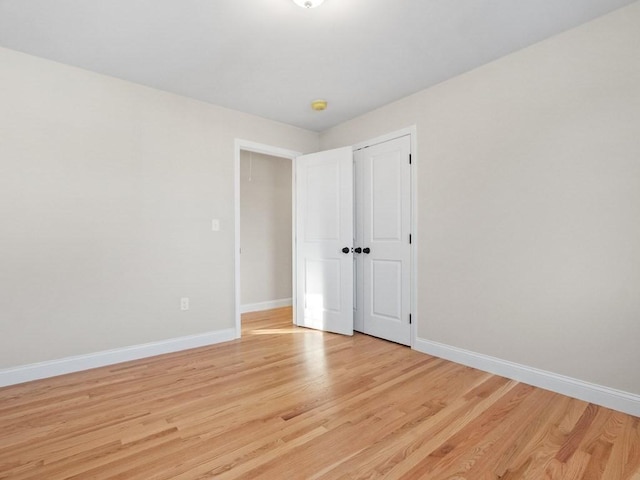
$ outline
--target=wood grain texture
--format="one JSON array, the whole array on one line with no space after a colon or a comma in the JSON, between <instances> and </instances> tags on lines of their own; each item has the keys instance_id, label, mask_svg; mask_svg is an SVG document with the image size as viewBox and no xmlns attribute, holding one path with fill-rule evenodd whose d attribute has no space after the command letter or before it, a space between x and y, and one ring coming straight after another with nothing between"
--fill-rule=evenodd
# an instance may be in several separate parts
<instances>
[{"instance_id":1,"label":"wood grain texture","mask_svg":"<svg viewBox=\"0 0 640 480\"><path fill-rule=\"evenodd\" d=\"M0 389L0 479L24 480L91 479L161 480L230 479L449 479L453 480L574 479L640 480L640 419L423 354L388 342L359 334L347 337L291 327L291 308L244 314L241 340L8 387Z\"/></svg>"}]
</instances>

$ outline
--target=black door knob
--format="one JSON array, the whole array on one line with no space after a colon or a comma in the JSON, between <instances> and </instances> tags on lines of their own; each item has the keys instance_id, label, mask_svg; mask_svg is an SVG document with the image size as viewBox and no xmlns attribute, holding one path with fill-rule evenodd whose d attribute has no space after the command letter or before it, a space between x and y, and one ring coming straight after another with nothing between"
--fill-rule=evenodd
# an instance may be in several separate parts
<instances>
[{"instance_id":1,"label":"black door knob","mask_svg":"<svg viewBox=\"0 0 640 480\"><path fill-rule=\"evenodd\" d=\"M343 249L342 247L342 252L346 254L350 252L350 249L348 247L344 247Z\"/></svg>"},{"instance_id":2,"label":"black door knob","mask_svg":"<svg viewBox=\"0 0 640 480\"><path fill-rule=\"evenodd\" d=\"M354 249L355 253L359 253L358 254L362 253L362 248L360 247L358 247Z\"/></svg>"},{"instance_id":3,"label":"black door knob","mask_svg":"<svg viewBox=\"0 0 640 480\"><path fill-rule=\"evenodd\" d=\"M363 253L368 254L370 253L370 248L367 247L363 249Z\"/></svg>"}]
</instances>

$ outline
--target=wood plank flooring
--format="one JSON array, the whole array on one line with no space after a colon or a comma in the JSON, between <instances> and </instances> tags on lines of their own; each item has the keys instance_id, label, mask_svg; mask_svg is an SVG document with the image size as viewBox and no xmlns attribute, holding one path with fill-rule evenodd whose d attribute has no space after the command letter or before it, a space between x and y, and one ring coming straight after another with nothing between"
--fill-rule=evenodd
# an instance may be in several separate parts
<instances>
[{"instance_id":1,"label":"wood plank flooring","mask_svg":"<svg viewBox=\"0 0 640 480\"><path fill-rule=\"evenodd\" d=\"M168 479L431 479L480 480L495 479L585 479L640 480L640 419L432 357L365 335L346 337L292 327L290 308L245 315L241 340L0 389L0 478L16 480L99 479L153 480Z\"/></svg>"}]
</instances>

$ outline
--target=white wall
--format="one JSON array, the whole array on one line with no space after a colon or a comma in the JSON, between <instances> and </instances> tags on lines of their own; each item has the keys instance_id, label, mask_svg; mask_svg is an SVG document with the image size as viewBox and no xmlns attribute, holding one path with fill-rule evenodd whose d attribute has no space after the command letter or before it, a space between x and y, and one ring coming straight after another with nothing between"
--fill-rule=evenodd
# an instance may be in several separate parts
<instances>
[{"instance_id":1,"label":"white wall","mask_svg":"<svg viewBox=\"0 0 640 480\"><path fill-rule=\"evenodd\" d=\"M418 337L640 395L640 91L640 2L626 8L334 128L321 136L322 149L353 144L413 124L417 124L418 226Z\"/></svg>"},{"instance_id":2,"label":"white wall","mask_svg":"<svg viewBox=\"0 0 640 480\"><path fill-rule=\"evenodd\" d=\"M292 293L292 160L265 155L253 152L241 151L240 175L241 259L241 304L247 307L282 300L291 300Z\"/></svg>"},{"instance_id":3,"label":"white wall","mask_svg":"<svg viewBox=\"0 0 640 480\"><path fill-rule=\"evenodd\" d=\"M419 337L640 395L640 348L640 161L640 2L624 9L342 125L321 135L322 148L354 144L416 123L417 127L419 309L417 331ZM233 327L233 144L236 137L303 152L318 150L317 134L0 48L0 369L25 364ZM179 312L179 297L191 297L191 310ZM210 227L211 218L220 218L222 230L215 234Z\"/></svg>"},{"instance_id":4,"label":"white wall","mask_svg":"<svg viewBox=\"0 0 640 480\"><path fill-rule=\"evenodd\" d=\"M0 48L0 369L234 327L234 139L238 138L303 152L317 151L318 134ZM181 313L180 297L191 297L191 309ZM220 218L221 232L211 231L211 218Z\"/></svg>"}]
</instances>

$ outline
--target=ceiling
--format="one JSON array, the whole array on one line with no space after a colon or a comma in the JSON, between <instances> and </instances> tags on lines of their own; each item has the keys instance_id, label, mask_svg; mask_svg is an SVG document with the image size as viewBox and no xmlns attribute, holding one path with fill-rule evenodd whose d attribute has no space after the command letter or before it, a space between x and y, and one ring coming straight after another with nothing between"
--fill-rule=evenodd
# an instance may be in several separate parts
<instances>
[{"instance_id":1,"label":"ceiling","mask_svg":"<svg viewBox=\"0 0 640 480\"><path fill-rule=\"evenodd\" d=\"M354 117L486 63L630 3L634 0L327 0L318 8L305 10L286 0L0 0L0 46L12 49L316 131L322 131ZM325 112L315 112L310 107L311 100L325 98L330 106Z\"/></svg>"}]
</instances>

